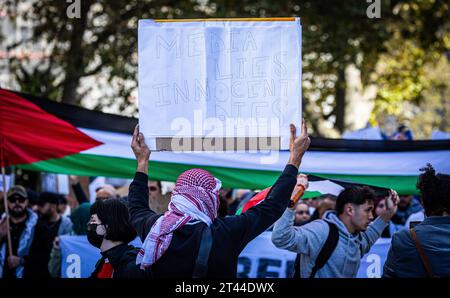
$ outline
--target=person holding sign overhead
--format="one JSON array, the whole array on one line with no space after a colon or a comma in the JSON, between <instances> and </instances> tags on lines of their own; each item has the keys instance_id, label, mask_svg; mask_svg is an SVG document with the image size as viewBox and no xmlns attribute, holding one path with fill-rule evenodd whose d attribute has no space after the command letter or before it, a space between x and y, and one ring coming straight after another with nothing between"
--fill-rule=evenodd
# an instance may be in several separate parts
<instances>
[{"instance_id":1,"label":"person holding sign overhead","mask_svg":"<svg viewBox=\"0 0 450 298\"><path fill-rule=\"evenodd\" d=\"M139 125L135 128L131 145L137 160L137 170L133 181L130 186L128 199L131 224L136 230L143 243L136 260L142 269L150 270L153 277L178 277L187 278L194 277L225 278L236 277L238 256L248 243L272 225L282 214L289 202L296 183L297 174L302 158L310 144L305 122L303 120L301 134L296 138L296 127L290 124L290 158L283 172L273 186L264 201L241 215L218 218L220 180L203 169L192 169L184 172L178 178L169 205L169 210L163 215L156 213L148 207L148 162L151 153L145 142L144 135L139 132Z\"/></svg>"}]
</instances>

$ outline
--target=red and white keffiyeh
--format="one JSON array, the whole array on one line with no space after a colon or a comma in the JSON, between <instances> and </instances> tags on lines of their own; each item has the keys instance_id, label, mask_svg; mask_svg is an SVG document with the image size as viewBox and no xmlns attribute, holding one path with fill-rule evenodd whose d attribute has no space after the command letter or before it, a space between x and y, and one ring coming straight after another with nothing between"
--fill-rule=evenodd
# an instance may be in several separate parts
<instances>
[{"instance_id":1,"label":"red and white keffiyeh","mask_svg":"<svg viewBox=\"0 0 450 298\"><path fill-rule=\"evenodd\" d=\"M147 268L157 261L165 252L168 248L171 242L173 236L173 232L187 223L192 220L198 220L204 222L209 226L217 216L217 212L219 205L219 190L221 187L221 181L215 178L207 171L200 169L191 169L181 174L178 178L168 207L168 211L155 222L145 240L137 256L136 263L143 269Z\"/></svg>"}]
</instances>

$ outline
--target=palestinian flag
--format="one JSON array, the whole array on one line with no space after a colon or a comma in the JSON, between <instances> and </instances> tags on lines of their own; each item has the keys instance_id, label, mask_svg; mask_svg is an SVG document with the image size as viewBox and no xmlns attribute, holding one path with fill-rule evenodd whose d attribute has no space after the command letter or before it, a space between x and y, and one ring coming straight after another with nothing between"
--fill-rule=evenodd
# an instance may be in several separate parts
<instances>
[{"instance_id":1,"label":"palestinian flag","mask_svg":"<svg viewBox=\"0 0 450 298\"><path fill-rule=\"evenodd\" d=\"M8 106L13 102L17 107L12 110L2 110L1 125L8 120L6 113L16 113L26 125L21 126L20 134L49 146L49 151L58 156L43 156L42 161L20 165L22 169L86 176L98 176L132 178L136 168L136 162L130 146L132 132L138 119L93 111L70 105L55 102L29 95L0 89L1 106ZM430 162L438 172L450 174L450 140L416 141L374 141L313 138L310 149L304 156L300 170L303 173L312 174L323 179L334 179L394 189L400 194L412 194L417 193L415 186L420 167ZM261 153L228 152L224 153L208 152L195 153L152 152L149 167L150 179L169 181L175 181L180 173L193 167L204 168L223 181L223 187L262 189L271 186L279 176L289 158L289 151ZM39 112L43 115L56 118L54 125L67 128L62 134L47 136L47 130L43 129L37 131L33 129L34 123L27 122L27 118ZM64 144L47 142L50 138L56 143L64 140Z\"/></svg>"},{"instance_id":2,"label":"palestinian flag","mask_svg":"<svg viewBox=\"0 0 450 298\"><path fill-rule=\"evenodd\" d=\"M0 88L0 132L1 154L2 166L14 165L22 163L31 163L52 158L59 158L86 150L101 145L102 143L88 136L69 123L48 112L32 101L18 94ZM46 101L37 100L37 103L45 103Z\"/></svg>"}]
</instances>

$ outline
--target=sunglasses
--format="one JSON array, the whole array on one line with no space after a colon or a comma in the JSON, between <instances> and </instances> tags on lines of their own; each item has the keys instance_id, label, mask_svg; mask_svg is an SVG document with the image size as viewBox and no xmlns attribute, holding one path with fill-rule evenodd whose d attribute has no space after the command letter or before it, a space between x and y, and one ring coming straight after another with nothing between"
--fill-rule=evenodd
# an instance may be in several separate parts
<instances>
[{"instance_id":1,"label":"sunglasses","mask_svg":"<svg viewBox=\"0 0 450 298\"><path fill-rule=\"evenodd\" d=\"M15 196L13 197L9 197L8 200L10 203L20 202L18 203L24 203L27 199L23 197L19 196Z\"/></svg>"},{"instance_id":2,"label":"sunglasses","mask_svg":"<svg viewBox=\"0 0 450 298\"><path fill-rule=\"evenodd\" d=\"M157 191L157 188L154 186L152 186L148 188L150 189L148 190L153 191Z\"/></svg>"},{"instance_id":3,"label":"sunglasses","mask_svg":"<svg viewBox=\"0 0 450 298\"><path fill-rule=\"evenodd\" d=\"M300 211L296 213L300 215L306 214L309 214L309 212L307 211Z\"/></svg>"}]
</instances>

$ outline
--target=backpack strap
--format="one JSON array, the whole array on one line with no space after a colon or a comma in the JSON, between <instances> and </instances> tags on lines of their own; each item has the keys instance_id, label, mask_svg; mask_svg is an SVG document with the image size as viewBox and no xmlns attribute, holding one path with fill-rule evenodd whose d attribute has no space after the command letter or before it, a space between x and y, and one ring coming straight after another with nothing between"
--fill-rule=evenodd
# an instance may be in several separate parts
<instances>
[{"instance_id":1,"label":"backpack strap","mask_svg":"<svg viewBox=\"0 0 450 298\"><path fill-rule=\"evenodd\" d=\"M202 231L202 236L198 254L192 277L195 278L203 278L207 275L208 265L209 256L212 244L212 237L211 228L205 224Z\"/></svg>"},{"instance_id":2,"label":"backpack strap","mask_svg":"<svg viewBox=\"0 0 450 298\"><path fill-rule=\"evenodd\" d=\"M414 228L410 228L410 234L418 252L421 260L427 272L428 277L430 278L434 278L439 277L434 274L431 265L425 251L421 245L417 236L416 232Z\"/></svg>"},{"instance_id":3,"label":"backpack strap","mask_svg":"<svg viewBox=\"0 0 450 298\"><path fill-rule=\"evenodd\" d=\"M339 233L338 229L336 225L327 221L324 221L328 224L329 228L329 231L328 236L326 240L315 261L315 264L311 272L310 277L310 278L314 278L318 270L319 270L326 264L336 247L338 243L339 237Z\"/></svg>"}]
</instances>

